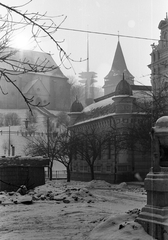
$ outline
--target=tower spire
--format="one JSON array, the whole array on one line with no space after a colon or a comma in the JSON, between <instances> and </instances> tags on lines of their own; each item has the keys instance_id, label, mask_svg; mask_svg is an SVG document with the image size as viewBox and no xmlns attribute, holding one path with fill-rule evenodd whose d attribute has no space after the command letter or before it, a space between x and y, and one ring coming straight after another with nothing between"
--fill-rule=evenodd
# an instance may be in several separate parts
<instances>
[{"instance_id":1,"label":"tower spire","mask_svg":"<svg viewBox=\"0 0 168 240\"><path fill-rule=\"evenodd\" d=\"M87 32L87 72L89 72L89 36Z\"/></svg>"},{"instance_id":2,"label":"tower spire","mask_svg":"<svg viewBox=\"0 0 168 240\"><path fill-rule=\"evenodd\" d=\"M120 39L119 40L120 35L119 34L119 30L118 33L118 43Z\"/></svg>"},{"instance_id":3,"label":"tower spire","mask_svg":"<svg viewBox=\"0 0 168 240\"><path fill-rule=\"evenodd\" d=\"M87 70L86 68L87 75L86 79L85 94L85 100L90 97L90 82L89 67L89 36L87 32Z\"/></svg>"}]
</instances>

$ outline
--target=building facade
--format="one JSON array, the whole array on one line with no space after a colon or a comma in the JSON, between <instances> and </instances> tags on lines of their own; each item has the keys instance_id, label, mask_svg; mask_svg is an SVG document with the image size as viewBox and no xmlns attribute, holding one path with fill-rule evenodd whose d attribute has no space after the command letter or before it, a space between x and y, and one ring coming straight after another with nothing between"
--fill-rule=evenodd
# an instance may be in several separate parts
<instances>
[{"instance_id":1,"label":"building facade","mask_svg":"<svg viewBox=\"0 0 168 240\"><path fill-rule=\"evenodd\" d=\"M168 84L168 17L166 14L166 18L163 20L161 20L158 26L158 27L160 31L160 40L159 40L157 45L152 43L151 64L147 66L151 69L151 81L152 87L155 93L156 92L160 90L158 89L167 88Z\"/></svg>"},{"instance_id":2,"label":"building facade","mask_svg":"<svg viewBox=\"0 0 168 240\"><path fill-rule=\"evenodd\" d=\"M111 131L117 131L120 135L124 135L124 133L129 131L130 127L131 127L137 122L143 121L145 116L143 112L137 111L136 106L137 106L138 98L133 95L133 91L130 84L125 80L123 75L123 78L118 84L115 91L112 97L108 95L96 100L96 102L90 105L83 109L77 99L73 104L70 115L71 121L70 131L78 133L82 131L86 132L90 127L95 126L102 132L106 130ZM120 182L125 181L134 181L137 173L143 178L145 177L149 170L151 163L150 152L143 153L120 148L118 149L116 155L116 150L119 146L117 142L112 142L109 146L107 150L102 152L101 157L97 158L94 164L95 179L102 179L112 183ZM73 158L71 172L71 178L75 180L82 180L87 181L91 180L90 169L86 161L82 161L82 160L79 156Z\"/></svg>"}]
</instances>

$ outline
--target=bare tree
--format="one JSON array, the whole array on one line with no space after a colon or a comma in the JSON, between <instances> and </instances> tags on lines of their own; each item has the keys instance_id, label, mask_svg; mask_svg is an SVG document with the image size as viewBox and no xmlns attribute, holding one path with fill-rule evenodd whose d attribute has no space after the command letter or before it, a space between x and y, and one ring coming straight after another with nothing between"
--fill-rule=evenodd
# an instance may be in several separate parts
<instances>
[{"instance_id":1,"label":"bare tree","mask_svg":"<svg viewBox=\"0 0 168 240\"><path fill-rule=\"evenodd\" d=\"M66 167L67 173L67 182L70 182L71 176L71 165L73 157L74 152L78 143L78 139L75 134L73 134L68 130L65 131L60 133L58 139L59 137L58 144L58 150L56 156L56 160L61 163Z\"/></svg>"},{"instance_id":2,"label":"bare tree","mask_svg":"<svg viewBox=\"0 0 168 240\"><path fill-rule=\"evenodd\" d=\"M24 151L26 155L37 156L45 156L49 157L49 177L51 181L52 179L52 174L53 162L56 158L56 157L58 150L58 145L59 141L58 140L58 133L54 132L51 134L50 132L50 136L48 139L47 133L42 133L38 135L28 136L26 136L27 142L26 147L25 145Z\"/></svg>"},{"instance_id":3,"label":"bare tree","mask_svg":"<svg viewBox=\"0 0 168 240\"><path fill-rule=\"evenodd\" d=\"M0 79L5 81L8 83L13 85L19 92L23 98L27 105L30 111L32 106L41 106L41 103L33 103L34 97L26 97L22 91L17 84L17 79L19 75L25 74L30 72L33 73L43 73L51 71L58 67L46 59L42 59L38 58L33 61L27 58L22 59L19 49L15 49L11 48L11 44L12 40L18 33L27 29L31 35L30 40L35 43L36 47L43 51L41 44L41 40L47 38L55 44L56 50L59 55L60 61L65 67L72 67L71 61L74 61L64 50L61 46L61 42L56 40L54 36L61 24L65 21L66 17L62 16L57 16L57 19L62 17L58 25L54 21L55 17L49 17L46 13L42 14L38 12L36 13L32 13L24 10L27 5L30 4L32 0L22 5L18 6L10 6L0 3L0 7L2 7L7 12L3 15L1 15L0 22L0 31L1 29L0 38ZM8 94L4 90L1 83L0 88L3 94ZM65 64L65 60L67 60L69 65L67 66Z\"/></svg>"},{"instance_id":4,"label":"bare tree","mask_svg":"<svg viewBox=\"0 0 168 240\"><path fill-rule=\"evenodd\" d=\"M158 118L162 116L167 115L168 111L168 102L167 95L168 85L166 84L162 84L159 89L155 92L152 91L144 92L144 98L141 98L134 103L134 106L137 114L132 118L132 120L127 129L127 131L124 137L125 139L125 143L126 143L124 147L132 152L133 156L135 152L135 154L140 154L144 155L146 154L150 155L151 149L151 139L150 135L152 127L154 126ZM134 160L132 163L132 171L134 171ZM134 159L134 156L131 158Z\"/></svg>"},{"instance_id":5,"label":"bare tree","mask_svg":"<svg viewBox=\"0 0 168 240\"><path fill-rule=\"evenodd\" d=\"M72 142L72 138L67 130L68 120L68 115L64 112L60 112L57 117L58 118L47 118L47 119L44 123L46 129L45 133L33 134L29 134L29 129L25 130L28 132L27 137L26 135L27 142L26 146L24 150L26 155L44 156L48 156L50 161L49 170L49 174L50 180L52 180L52 176L53 160L61 162L66 168L67 170L67 180L70 181L70 166L71 160ZM70 140L71 142L71 147L70 144Z\"/></svg>"},{"instance_id":6,"label":"bare tree","mask_svg":"<svg viewBox=\"0 0 168 240\"><path fill-rule=\"evenodd\" d=\"M8 125L12 126L15 126L20 125L20 119L17 113L13 112L9 113L8 113L4 115L4 126L10 126Z\"/></svg>"},{"instance_id":7,"label":"bare tree","mask_svg":"<svg viewBox=\"0 0 168 240\"><path fill-rule=\"evenodd\" d=\"M119 124L117 123L115 118L111 116L110 121L109 136L109 144L108 148L110 151L110 157L112 156L114 160L114 183L118 182L117 181L117 174L118 158L121 151L127 151L126 146L125 138L126 130L127 127L126 127L119 123Z\"/></svg>"},{"instance_id":8,"label":"bare tree","mask_svg":"<svg viewBox=\"0 0 168 240\"><path fill-rule=\"evenodd\" d=\"M80 157L80 159L86 161L88 165L90 167L91 179L93 180L95 178L94 167L96 160L100 157L101 159L101 155L106 151L110 138L109 132L105 130L102 133L99 128L94 125L91 125L91 126L83 131L81 131L77 133L78 137L76 148L77 153Z\"/></svg>"}]
</instances>

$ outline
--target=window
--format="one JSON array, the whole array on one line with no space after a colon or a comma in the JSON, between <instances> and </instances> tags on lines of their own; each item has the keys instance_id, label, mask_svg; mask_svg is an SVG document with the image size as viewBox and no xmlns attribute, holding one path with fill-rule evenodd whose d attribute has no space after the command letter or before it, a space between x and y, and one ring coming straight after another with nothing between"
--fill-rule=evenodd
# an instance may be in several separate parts
<instances>
[{"instance_id":1,"label":"window","mask_svg":"<svg viewBox=\"0 0 168 240\"><path fill-rule=\"evenodd\" d=\"M108 144L108 159L112 158L111 157L111 141L109 139Z\"/></svg>"},{"instance_id":2,"label":"window","mask_svg":"<svg viewBox=\"0 0 168 240\"><path fill-rule=\"evenodd\" d=\"M95 171L100 172L101 170L101 166L99 164L98 166L94 166L94 171L97 172Z\"/></svg>"},{"instance_id":3,"label":"window","mask_svg":"<svg viewBox=\"0 0 168 240\"><path fill-rule=\"evenodd\" d=\"M123 151L120 151L118 158L119 159L119 163L127 163L127 161L128 155L126 151L122 150Z\"/></svg>"},{"instance_id":4,"label":"window","mask_svg":"<svg viewBox=\"0 0 168 240\"><path fill-rule=\"evenodd\" d=\"M128 123L128 119L123 119L123 123Z\"/></svg>"},{"instance_id":5,"label":"window","mask_svg":"<svg viewBox=\"0 0 168 240\"><path fill-rule=\"evenodd\" d=\"M122 165L118 166L118 171L125 172L127 171L127 165Z\"/></svg>"},{"instance_id":6,"label":"window","mask_svg":"<svg viewBox=\"0 0 168 240\"><path fill-rule=\"evenodd\" d=\"M111 172L111 167L112 166L108 165L106 167L106 172Z\"/></svg>"}]
</instances>

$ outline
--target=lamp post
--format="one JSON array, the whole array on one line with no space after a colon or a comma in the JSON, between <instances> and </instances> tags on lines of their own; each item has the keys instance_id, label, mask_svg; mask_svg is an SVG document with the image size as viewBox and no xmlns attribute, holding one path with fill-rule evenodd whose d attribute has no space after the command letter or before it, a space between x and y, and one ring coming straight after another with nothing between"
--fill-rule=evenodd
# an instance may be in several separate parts
<instances>
[{"instance_id":1,"label":"lamp post","mask_svg":"<svg viewBox=\"0 0 168 240\"><path fill-rule=\"evenodd\" d=\"M24 122L25 122L25 128L28 129L28 126L29 120L26 118Z\"/></svg>"},{"instance_id":2,"label":"lamp post","mask_svg":"<svg viewBox=\"0 0 168 240\"><path fill-rule=\"evenodd\" d=\"M10 124L9 127L9 136L8 149L8 156L10 156L10 152L11 142L10 129Z\"/></svg>"},{"instance_id":3,"label":"lamp post","mask_svg":"<svg viewBox=\"0 0 168 240\"><path fill-rule=\"evenodd\" d=\"M50 145L49 140L50 142L49 131L49 116L47 116L47 154L49 159L50 153ZM49 163L48 171L48 175L51 180L52 176L50 175L52 175L52 171L50 171L50 166L51 168L50 164L52 163Z\"/></svg>"}]
</instances>

